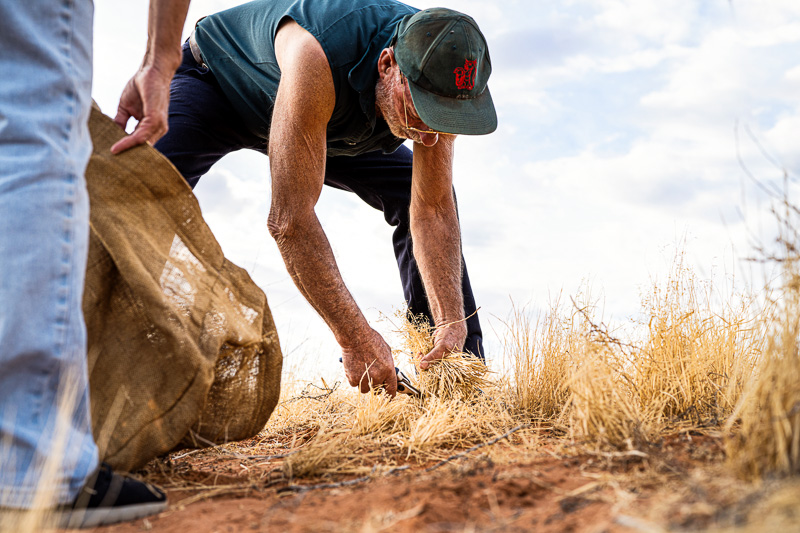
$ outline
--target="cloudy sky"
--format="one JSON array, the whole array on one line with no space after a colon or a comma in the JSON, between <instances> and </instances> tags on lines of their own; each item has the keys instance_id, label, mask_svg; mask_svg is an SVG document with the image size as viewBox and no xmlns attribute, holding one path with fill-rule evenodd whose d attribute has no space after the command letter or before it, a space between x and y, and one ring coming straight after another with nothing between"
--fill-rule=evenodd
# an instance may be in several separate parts
<instances>
[{"instance_id":1,"label":"cloudy sky","mask_svg":"<svg viewBox=\"0 0 800 533\"><path fill-rule=\"evenodd\" d=\"M419 0L414 7L448 6L474 16L486 36L494 66L490 86L499 116L499 130L488 136L458 138L455 172L465 255L482 317L490 360L501 358L504 323L515 306L535 313L557 299L590 291L605 322L622 324L640 310L641 295L668 273L678 249L701 279L714 278L719 286L763 284L764 273L743 259L753 254L753 243L774 238L769 196L763 188L781 190L785 171L793 184L800 174L800 3L795 0L661 0L581 0L535 1ZM206 219L230 259L246 269L267 294L289 365L307 379L319 374L339 376L338 349L332 335L294 287L266 227L270 196L268 159L259 154L242 152L225 157L195 188ZM348 287L374 326L391 338L392 324L380 318L401 308L403 298L390 240L391 230L379 214L350 194L325 188L317 209ZM123 86L141 61L146 37L146 1L95 0L95 99L107 114L113 115ZM242 3L234 0L194 0L185 35L198 17Z\"/></svg>"}]
</instances>

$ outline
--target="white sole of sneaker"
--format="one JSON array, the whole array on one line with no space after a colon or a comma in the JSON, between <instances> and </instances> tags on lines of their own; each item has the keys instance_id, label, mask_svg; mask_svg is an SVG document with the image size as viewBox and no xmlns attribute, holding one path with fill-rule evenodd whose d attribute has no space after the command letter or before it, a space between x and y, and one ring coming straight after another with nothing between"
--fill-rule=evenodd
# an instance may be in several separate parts
<instances>
[{"instance_id":1,"label":"white sole of sneaker","mask_svg":"<svg viewBox=\"0 0 800 533\"><path fill-rule=\"evenodd\" d=\"M57 520L58 527L74 529L83 529L118 523L119 522L130 521L160 513L167 508L167 501L144 504L87 509L62 514Z\"/></svg>"}]
</instances>

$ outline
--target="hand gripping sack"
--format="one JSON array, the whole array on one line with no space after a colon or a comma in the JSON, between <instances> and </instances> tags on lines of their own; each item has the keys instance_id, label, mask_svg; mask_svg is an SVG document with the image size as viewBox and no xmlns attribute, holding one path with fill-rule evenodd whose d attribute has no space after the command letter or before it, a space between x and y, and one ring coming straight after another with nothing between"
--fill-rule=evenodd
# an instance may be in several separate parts
<instances>
[{"instance_id":1,"label":"hand gripping sack","mask_svg":"<svg viewBox=\"0 0 800 533\"><path fill-rule=\"evenodd\" d=\"M278 401L282 358L276 329L264 294L244 271L227 260L203 218L191 189L167 159L147 144L115 156L108 150L124 133L95 107L89 120L94 149L86 173L90 202L90 246L83 305L87 327L91 409L94 434L100 448L101 459L121 470L137 469L156 456L182 446L200 446L252 437L262 429Z\"/></svg>"}]
</instances>

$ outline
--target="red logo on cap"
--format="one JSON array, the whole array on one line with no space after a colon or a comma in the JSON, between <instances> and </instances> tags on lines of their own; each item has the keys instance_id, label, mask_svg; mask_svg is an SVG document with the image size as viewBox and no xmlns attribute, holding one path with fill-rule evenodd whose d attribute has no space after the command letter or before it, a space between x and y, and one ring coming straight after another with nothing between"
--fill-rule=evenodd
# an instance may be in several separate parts
<instances>
[{"instance_id":1,"label":"red logo on cap","mask_svg":"<svg viewBox=\"0 0 800 533\"><path fill-rule=\"evenodd\" d=\"M474 86L476 66L477 60L471 60L465 59L464 67L459 67L454 70L456 77L456 85L458 89L463 89L472 90Z\"/></svg>"}]
</instances>

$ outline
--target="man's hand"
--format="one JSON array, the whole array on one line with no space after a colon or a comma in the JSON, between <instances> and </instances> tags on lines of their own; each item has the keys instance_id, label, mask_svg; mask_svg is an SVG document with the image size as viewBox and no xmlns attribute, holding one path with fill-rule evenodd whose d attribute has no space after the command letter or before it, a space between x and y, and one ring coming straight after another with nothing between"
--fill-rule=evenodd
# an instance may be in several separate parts
<instances>
[{"instance_id":1,"label":"man's hand","mask_svg":"<svg viewBox=\"0 0 800 533\"><path fill-rule=\"evenodd\" d=\"M434 348L420 360L420 368L424 370L428 369L431 363L442 358L453 351L462 351L467 333L467 329L465 321L460 321L436 330L434 334Z\"/></svg>"},{"instance_id":2,"label":"man's hand","mask_svg":"<svg viewBox=\"0 0 800 533\"><path fill-rule=\"evenodd\" d=\"M169 88L172 77L181 62L181 50L180 39L190 0L150 0L148 19L148 41L144 59L140 68L123 90L115 121L124 130L130 117L140 120L133 133L112 146L111 152L116 154L147 141L153 143L166 133L168 121Z\"/></svg>"},{"instance_id":3,"label":"man's hand","mask_svg":"<svg viewBox=\"0 0 800 533\"><path fill-rule=\"evenodd\" d=\"M131 117L139 121L133 133L123 138L112 146L111 153L117 154L123 151L146 142L154 143L167 132L168 123L169 87L172 76L172 71L162 71L154 67L142 67L129 81L125 87L122 94L114 122L124 129Z\"/></svg>"},{"instance_id":4,"label":"man's hand","mask_svg":"<svg viewBox=\"0 0 800 533\"><path fill-rule=\"evenodd\" d=\"M393 397L396 395L397 385L395 367L390 348L380 335L374 330L370 329L370 334L357 345L343 347L343 361L346 375L351 386L358 387L362 393L370 392L370 387L375 388L383 385L387 394Z\"/></svg>"}]
</instances>

